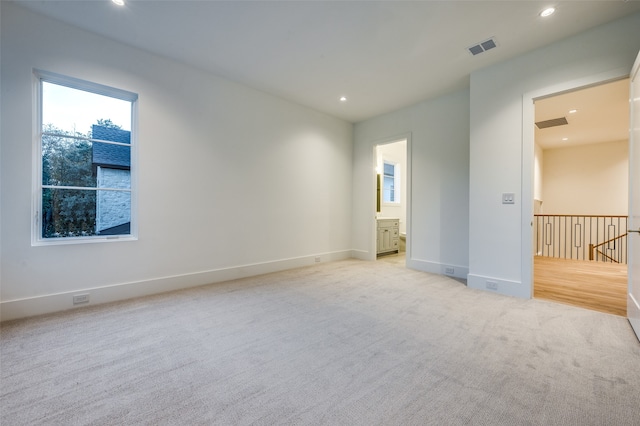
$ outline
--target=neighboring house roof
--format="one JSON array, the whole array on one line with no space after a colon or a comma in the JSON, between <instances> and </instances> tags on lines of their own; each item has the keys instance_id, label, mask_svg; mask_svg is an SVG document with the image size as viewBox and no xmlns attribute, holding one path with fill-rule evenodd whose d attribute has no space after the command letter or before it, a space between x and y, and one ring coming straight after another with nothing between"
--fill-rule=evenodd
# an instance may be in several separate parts
<instances>
[{"instance_id":1,"label":"neighboring house roof","mask_svg":"<svg viewBox=\"0 0 640 426\"><path fill-rule=\"evenodd\" d=\"M108 167L122 169L130 169L131 163L131 157L130 146L115 145L97 142L93 142L93 154L92 161L94 166ZM92 139L96 139L115 142L130 144L130 138L131 132L97 125L92 125Z\"/></svg>"},{"instance_id":2,"label":"neighboring house roof","mask_svg":"<svg viewBox=\"0 0 640 426\"><path fill-rule=\"evenodd\" d=\"M126 235L131 233L130 228L130 222L129 222L122 224L109 228L98 231L98 235Z\"/></svg>"}]
</instances>

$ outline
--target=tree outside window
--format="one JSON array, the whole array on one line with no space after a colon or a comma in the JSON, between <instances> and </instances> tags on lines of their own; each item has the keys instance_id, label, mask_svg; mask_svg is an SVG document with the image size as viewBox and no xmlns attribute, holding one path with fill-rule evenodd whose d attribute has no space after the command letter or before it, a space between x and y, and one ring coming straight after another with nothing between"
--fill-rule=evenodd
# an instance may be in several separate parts
<instances>
[{"instance_id":1,"label":"tree outside window","mask_svg":"<svg viewBox=\"0 0 640 426\"><path fill-rule=\"evenodd\" d=\"M40 167L41 182L39 189L41 195L36 209L38 240L73 239L120 235L131 235L132 208L131 157L131 123L135 95L72 79L45 74L40 77L41 98Z\"/></svg>"}]
</instances>

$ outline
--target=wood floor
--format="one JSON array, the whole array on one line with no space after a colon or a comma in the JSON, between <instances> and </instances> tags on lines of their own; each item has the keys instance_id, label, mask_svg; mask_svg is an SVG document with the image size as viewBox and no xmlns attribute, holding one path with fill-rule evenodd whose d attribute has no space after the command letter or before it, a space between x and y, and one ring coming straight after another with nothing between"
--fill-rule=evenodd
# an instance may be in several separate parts
<instances>
[{"instance_id":1,"label":"wood floor","mask_svg":"<svg viewBox=\"0 0 640 426\"><path fill-rule=\"evenodd\" d=\"M560 259L535 256L534 261L534 297L572 305L626 317L627 291L627 265L611 263Z\"/></svg>"}]
</instances>

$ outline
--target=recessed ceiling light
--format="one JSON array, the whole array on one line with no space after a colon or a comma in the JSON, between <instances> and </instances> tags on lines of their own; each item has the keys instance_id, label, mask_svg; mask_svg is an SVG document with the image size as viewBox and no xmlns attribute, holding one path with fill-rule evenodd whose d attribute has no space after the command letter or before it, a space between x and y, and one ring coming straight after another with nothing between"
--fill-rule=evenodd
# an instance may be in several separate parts
<instances>
[{"instance_id":1,"label":"recessed ceiling light","mask_svg":"<svg viewBox=\"0 0 640 426\"><path fill-rule=\"evenodd\" d=\"M555 8L551 7L544 9L540 14L541 17L547 17L551 15L555 12Z\"/></svg>"},{"instance_id":2,"label":"recessed ceiling light","mask_svg":"<svg viewBox=\"0 0 640 426\"><path fill-rule=\"evenodd\" d=\"M577 109L573 109L568 111L570 112L568 113L573 114L577 112Z\"/></svg>"},{"instance_id":3,"label":"recessed ceiling light","mask_svg":"<svg viewBox=\"0 0 640 426\"><path fill-rule=\"evenodd\" d=\"M347 100L348 99L344 96L342 96L338 99L342 102L346 102Z\"/></svg>"},{"instance_id":4,"label":"recessed ceiling light","mask_svg":"<svg viewBox=\"0 0 640 426\"><path fill-rule=\"evenodd\" d=\"M113 3L117 5L122 6L125 4L124 0L112 0Z\"/></svg>"},{"instance_id":5,"label":"recessed ceiling light","mask_svg":"<svg viewBox=\"0 0 640 426\"><path fill-rule=\"evenodd\" d=\"M562 141L568 141L568 139L569 138L566 137L562 138Z\"/></svg>"}]
</instances>

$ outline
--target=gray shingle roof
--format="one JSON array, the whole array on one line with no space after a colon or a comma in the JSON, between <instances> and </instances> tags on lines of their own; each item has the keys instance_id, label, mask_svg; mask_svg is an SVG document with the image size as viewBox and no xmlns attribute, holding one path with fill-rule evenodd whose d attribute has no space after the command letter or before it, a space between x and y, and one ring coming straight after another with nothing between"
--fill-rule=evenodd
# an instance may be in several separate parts
<instances>
[{"instance_id":1,"label":"gray shingle roof","mask_svg":"<svg viewBox=\"0 0 640 426\"><path fill-rule=\"evenodd\" d=\"M131 161L131 157L130 146L114 145L105 143L93 142L93 161L94 166L99 166L123 169L130 169ZM92 125L92 138L103 140L130 144L130 131L121 130L97 125Z\"/></svg>"}]
</instances>

